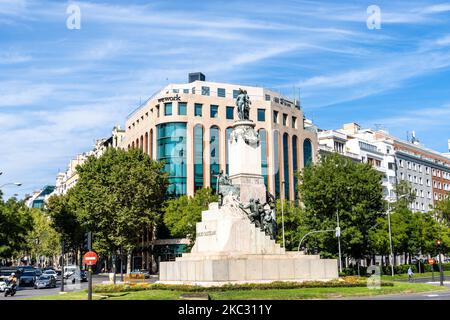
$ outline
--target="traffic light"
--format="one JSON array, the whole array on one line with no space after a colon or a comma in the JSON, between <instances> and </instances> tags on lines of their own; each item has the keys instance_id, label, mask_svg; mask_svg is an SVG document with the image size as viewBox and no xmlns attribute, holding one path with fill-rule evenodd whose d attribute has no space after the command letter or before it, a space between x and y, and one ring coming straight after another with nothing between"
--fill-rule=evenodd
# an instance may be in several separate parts
<instances>
[{"instance_id":1,"label":"traffic light","mask_svg":"<svg viewBox=\"0 0 450 320\"><path fill-rule=\"evenodd\" d=\"M84 238L83 245L84 250L91 251L92 249L92 232L89 231L84 234Z\"/></svg>"}]
</instances>

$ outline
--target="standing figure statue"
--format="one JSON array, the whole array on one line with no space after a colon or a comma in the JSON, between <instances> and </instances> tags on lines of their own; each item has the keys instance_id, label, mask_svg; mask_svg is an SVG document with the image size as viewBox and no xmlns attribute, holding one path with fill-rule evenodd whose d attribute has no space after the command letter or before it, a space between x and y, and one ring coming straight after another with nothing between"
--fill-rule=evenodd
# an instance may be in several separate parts
<instances>
[{"instance_id":1,"label":"standing figure statue","mask_svg":"<svg viewBox=\"0 0 450 320\"><path fill-rule=\"evenodd\" d=\"M274 220L272 216L272 211L270 210L265 210L265 212L263 218L263 231L264 229L266 235L269 235L272 240L274 240L276 236L276 223L274 223Z\"/></svg>"},{"instance_id":2,"label":"standing figure statue","mask_svg":"<svg viewBox=\"0 0 450 320\"><path fill-rule=\"evenodd\" d=\"M231 191L233 191L233 186L227 174L224 174L223 170L220 170L219 174L217 176L216 194L219 196L219 206L223 206L223 199L225 195Z\"/></svg>"},{"instance_id":3,"label":"standing figure statue","mask_svg":"<svg viewBox=\"0 0 450 320\"><path fill-rule=\"evenodd\" d=\"M239 93L236 99L237 113L238 111L238 118L241 120L249 120L249 114L250 106L251 102L246 90L244 90L240 88Z\"/></svg>"},{"instance_id":4,"label":"standing figure statue","mask_svg":"<svg viewBox=\"0 0 450 320\"><path fill-rule=\"evenodd\" d=\"M259 200L254 200L256 199L251 198L246 206L243 206L241 203L239 207L245 211L246 209L250 209L250 213L247 213L248 216L251 222L254 223L257 228L262 228L261 223L259 209Z\"/></svg>"}]
</instances>

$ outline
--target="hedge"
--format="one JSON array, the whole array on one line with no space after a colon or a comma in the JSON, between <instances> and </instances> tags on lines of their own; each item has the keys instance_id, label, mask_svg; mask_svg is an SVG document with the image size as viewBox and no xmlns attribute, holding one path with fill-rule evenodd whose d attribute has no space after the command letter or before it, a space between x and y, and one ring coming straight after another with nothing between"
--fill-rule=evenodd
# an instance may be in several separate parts
<instances>
[{"instance_id":1,"label":"hedge","mask_svg":"<svg viewBox=\"0 0 450 320\"><path fill-rule=\"evenodd\" d=\"M394 274L406 274L410 266L414 274L415 273L419 273L418 263L409 265L407 264L394 266ZM420 268L421 273L427 272L431 272L433 266L434 272L439 272L439 264L437 263L432 266L430 265L421 263ZM358 270L356 266L352 268L343 268L343 270L340 274L340 276L354 276L358 275ZM391 266L383 266L381 270L381 274L390 275L391 273ZM359 270L360 272L360 276L367 276L367 267L360 266ZM450 263L443 263L443 271L450 271Z\"/></svg>"},{"instance_id":2,"label":"hedge","mask_svg":"<svg viewBox=\"0 0 450 320\"><path fill-rule=\"evenodd\" d=\"M367 286L367 280L355 277L345 277L341 280L325 281L286 282L257 283L241 284L227 284L220 287L207 287L188 285L153 284L109 284L93 285L93 292L98 293L111 293L132 291L155 290L167 290L189 292L207 292L220 291L268 289L285 289L308 288L324 288L347 287L363 287ZM380 285L386 287L393 286L393 283L383 281Z\"/></svg>"}]
</instances>

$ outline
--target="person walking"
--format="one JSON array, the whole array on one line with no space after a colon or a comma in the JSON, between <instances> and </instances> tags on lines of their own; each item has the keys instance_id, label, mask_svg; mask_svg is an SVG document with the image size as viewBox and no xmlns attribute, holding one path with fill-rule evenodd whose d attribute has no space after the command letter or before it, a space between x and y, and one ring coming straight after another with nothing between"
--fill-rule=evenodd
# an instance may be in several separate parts
<instances>
[{"instance_id":1,"label":"person walking","mask_svg":"<svg viewBox=\"0 0 450 320\"><path fill-rule=\"evenodd\" d=\"M411 282L412 282L413 278L413 272L411 267L410 265L407 272L408 274L408 281Z\"/></svg>"}]
</instances>

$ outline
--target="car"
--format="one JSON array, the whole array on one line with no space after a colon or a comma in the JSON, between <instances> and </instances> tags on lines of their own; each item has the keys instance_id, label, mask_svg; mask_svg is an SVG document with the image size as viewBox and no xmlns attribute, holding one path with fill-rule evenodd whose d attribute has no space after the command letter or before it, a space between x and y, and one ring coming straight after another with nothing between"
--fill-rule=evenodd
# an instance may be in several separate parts
<instances>
[{"instance_id":1,"label":"car","mask_svg":"<svg viewBox=\"0 0 450 320\"><path fill-rule=\"evenodd\" d=\"M31 270L27 269L20 274L18 281L19 282L19 286L34 286L35 282L36 281L38 277L36 272L35 270Z\"/></svg>"},{"instance_id":2,"label":"car","mask_svg":"<svg viewBox=\"0 0 450 320\"><path fill-rule=\"evenodd\" d=\"M76 281L85 282L89 281L87 279L86 272L79 269L79 267L75 265L71 265L73 266L65 266L64 269L64 279L66 279L70 281Z\"/></svg>"},{"instance_id":3,"label":"car","mask_svg":"<svg viewBox=\"0 0 450 320\"><path fill-rule=\"evenodd\" d=\"M56 281L60 280L60 276L58 276L57 272L53 270L49 269L48 269L44 271L42 275L49 275L54 277Z\"/></svg>"},{"instance_id":4,"label":"car","mask_svg":"<svg viewBox=\"0 0 450 320\"><path fill-rule=\"evenodd\" d=\"M0 281L0 292L4 292L7 286L7 279L1 278Z\"/></svg>"},{"instance_id":5,"label":"car","mask_svg":"<svg viewBox=\"0 0 450 320\"><path fill-rule=\"evenodd\" d=\"M150 277L150 272L149 274L148 270L144 270L143 268L143 270L135 269L135 270L130 273L133 274L143 274L145 279L149 279Z\"/></svg>"},{"instance_id":6,"label":"car","mask_svg":"<svg viewBox=\"0 0 450 320\"><path fill-rule=\"evenodd\" d=\"M47 274L43 274L35 281L34 286L35 289L48 288L55 288L56 286L56 280L54 277L54 276Z\"/></svg>"}]
</instances>

